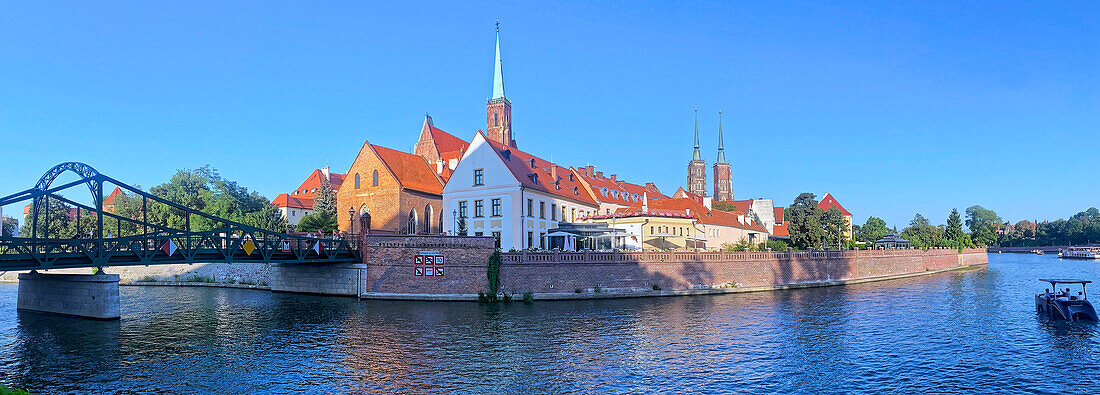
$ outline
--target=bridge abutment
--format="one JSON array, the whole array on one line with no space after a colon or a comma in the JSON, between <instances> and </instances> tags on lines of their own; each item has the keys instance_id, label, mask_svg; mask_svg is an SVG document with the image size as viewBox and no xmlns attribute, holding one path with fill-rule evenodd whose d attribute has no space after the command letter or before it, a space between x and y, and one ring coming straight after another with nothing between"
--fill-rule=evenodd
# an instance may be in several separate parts
<instances>
[{"instance_id":1,"label":"bridge abutment","mask_svg":"<svg viewBox=\"0 0 1100 395\"><path fill-rule=\"evenodd\" d=\"M277 292L285 292L324 295L358 296L361 272L365 265L361 264L296 264L285 263L271 266L271 290Z\"/></svg>"},{"instance_id":2,"label":"bridge abutment","mask_svg":"<svg viewBox=\"0 0 1100 395\"><path fill-rule=\"evenodd\" d=\"M27 273L19 274L17 309L105 320L120 319L119 275L115 274L44 274L34 271Z\"/></svg>"}]
</instances>

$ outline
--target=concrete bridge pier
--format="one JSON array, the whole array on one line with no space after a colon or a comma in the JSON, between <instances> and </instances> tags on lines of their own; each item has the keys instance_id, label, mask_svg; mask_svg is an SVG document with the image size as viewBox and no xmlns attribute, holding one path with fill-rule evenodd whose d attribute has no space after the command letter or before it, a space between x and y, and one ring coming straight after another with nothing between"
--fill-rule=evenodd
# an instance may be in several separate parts
<instances>
[{"instance_id":1,"label":"concrete bridge pier","mask_svg":"<svg viewBox=\"0 0 1100 395\"><path fill-rule=\"evenodd\" d=\"M271 266L271 291L282 292L324 295L357 296L361 290L362 271L367 266L363 264L345 263L323 264L307 264L285 263Z\"/></svg>"},{"instance_id":2,"label":"concrete bridge pier","mask_svg":"<svg viewBox=\"0 0 1100 395\"><path fill-rule=\"evenodd\" d=\"M32 271L28 273L19 274L17 309L96 319L111 320L120 318L119 274L46 274Z\"/></svg>"}]
</instances>

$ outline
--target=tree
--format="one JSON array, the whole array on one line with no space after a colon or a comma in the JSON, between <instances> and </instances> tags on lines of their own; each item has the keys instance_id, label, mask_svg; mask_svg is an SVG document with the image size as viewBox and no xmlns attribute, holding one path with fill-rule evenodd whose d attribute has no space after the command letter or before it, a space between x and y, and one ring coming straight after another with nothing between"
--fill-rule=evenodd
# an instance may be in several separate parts
<instances>
[{"instance_id":1,"label":"tree","mask_svg":"<svg viewBox=\"0 0 1100 395\"><path fill-rule=\"evenodd\" d=\"M335 215L322 212L309 214L301 218L295 230L301 232L316 232L329 233L337 229L337 219Z\"/></svg>"},{"instance_id":2,"label":"tree","mask_svg":"<svg viewBox=\"0 0 1100 395\"><path fill-rule=\"evenodd\" d=\"M904 239L909 240L913 247L925 249L946 246L943 236L943 230L930 224L923 216L917 214L908 227L903 230L901 235Z\"/></svg>"},{"instance_id":3,"label":"tree","mask_svg":"<svg viewBox=\"0 0 1100 395\"><path fill-rule=\"evenodd\" d=\"M886 222L880 218L872 216L867 219L864 225L858 227L855 233L855 240L866 243L872 243L880 239L889 232Z\"/></svg>"},{"instance_id":4,"label":"tree","mask_svg":"<svg viewBox=\"0 0 1100 395\"><path fill-rule=\"evenodd\" d=\"M966 224L969 228L971 232L971 237L974 242L980 245L987 246L996 244L997 238L997 231L1002 224L1002 220L994 211L975 205L966 209Z\"/></svg>"},{"instance_id":5,"label":"tree","mask_svg":"<svg viewBox=\"0 0 1100 395\"><path fill-rule=\"evenodd\" d=\"M946 226L944 232L944 238L952 243L956 246L962 243L964 233L962 229L962 224L961 217L957 209L953 208L948 217Z\"/></svg>"},{"instance_id":6,"label":"tree","mask_svg":"<svg viewBox=\"0 0 1100 395\"><path fill-rule=\"evenodd\" d=\"M793 247L802 250L820 247L824 236L821 218L824 211L818 208L818 202L813 193L801 193L785 211L784 216L789 224L788 229Z\"/></svg>"},{"instance_id":7,"label":"tree","mask_svg":"<svg viewBox=\"0 0 1100 395\"><path fill-rule=\"evenodd\" d=\"M72 235L69 231L72 220L69 214L72 208L65 203L57 199L49 199L48 205L43 198L40 205L36 206L31 205L38 211L38 220L36 229L34 229L33 210L26 215L20 231L20 236L29 238L33 235L39 238L70 238Z\"/></svg>"},{"instance_id":8,"label":"tree","mask_svg":"<svg viewBox=\"0 0 1100 395\"><path fill-rule=\"evenodd\" d=\"M775 251L787 251L788 247L787 243L781 240L768 240L765 242L760 244L757 249L762 251L768 249Z\"/></svg>"},{"instance_id":9,"label":"tree","mask_svg":"<svg viewBox=\"0 0 1100 395\"><path fill-rule=\"evenodd\" d=\"M337 207L336 193L335 191L328 182L323 182L314 201L314 210L317 212L324 212L332 215L336 215Z\"/></svg>"},{"instance_id":10,"label":"tree","mask_svg":"<svg viewBox=\"0 0 1100 395\"><path fill-rule=\"evenodd\" d=\"M271 231L283 231L286 227L285 221L267 198L220 176L216 169L206 166L193 170L179 169L169 182L149 189L151 194L183 206L220 218ZM172 228L183 229L189 221L184 211L164 204L152 204L149 208L148 218L151 223ZM191 230L196 231L212 230L224 226L220 222L194 215L190 219Z\"/></svg>"},{"instance_id":11,"label":"tree","mask_svg":"<svg viewBox=\"0 0 1100 395\"><path fill-rule=\"evenodd\" d=\"M749 243L746 238L743 237L735 243L723 243L721 246L721 251L732 252L755 251L756 250L755 246Z\"/></svg>"},{"instance_id":12,"label":"tree","mask_svg":"<svg viewBox=\"0 0 1100 395\"><path fill-rule=\"evenodd\" d=\"M843 230L845 226L843 217L839 210L835 207L831 207L830 209L822 214L822 223L824 228L825 240L825 245L831 247L842 247L844 240L844 235Z\"/></svg>"}]
</instances>

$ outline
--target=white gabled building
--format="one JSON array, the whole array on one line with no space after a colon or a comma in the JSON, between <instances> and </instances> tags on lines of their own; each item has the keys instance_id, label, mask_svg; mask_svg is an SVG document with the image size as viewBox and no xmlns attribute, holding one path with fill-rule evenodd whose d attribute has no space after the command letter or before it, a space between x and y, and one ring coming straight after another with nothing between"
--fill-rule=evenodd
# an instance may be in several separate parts
<instances>
[{"instance_id":1,"label":"white gabled building","mask_svg":"<svg viewBox=\"0 0 1100 395\"><path fill-rule=\"evenodd\" d=\"M548 249L546 234L561 221L572 222L596 213L599 205L586 189L575 169L561 167L497 141L492 141L479 131L474 137L443 190L444 223L447 234L466 234L472 236L495 236L503 250L518 249ZM463 221L466 229L459 227Z\"/></svg>"}]
</instances>

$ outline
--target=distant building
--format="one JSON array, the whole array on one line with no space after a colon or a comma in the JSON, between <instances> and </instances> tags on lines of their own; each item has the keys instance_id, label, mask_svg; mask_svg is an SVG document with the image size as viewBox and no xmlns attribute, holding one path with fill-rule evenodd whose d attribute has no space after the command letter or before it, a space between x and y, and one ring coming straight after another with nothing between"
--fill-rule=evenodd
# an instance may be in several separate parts
<instances>
[{"instance_id":1,"label":"distant building","mask_svg":"<svg viewBox=\"0 0 1100 395\"><path fill-rule=\"evenodd\" d=\"M732 172L730 164L727 161L724 152L724 148L721 118L721 113L719 113L718 144L718 153L717 160L713 167L714 175L714 195L713 197L715 201L730 201L734 200L732 181Z\"/></svg>"},{"instance_id":2,"label":"distant building","mask_svg":"<svg viewBox=\"0 0 1100 395\"><path fill-rule=\"evenodd\" d=\"M694 148L692 160L688 164L688 174L687 179L686 192L696 196L704 197L708 196L706 186L706 167L700 152L700 146L698 130L698 118L696 109L694 135Z\"/></svg>"},{"instance_id":3,"label":"distant building","mask_svg":"<svg viewBox=\"0 0 1100 395\"><path fill-rule=\"evenodd\" d=\"M334 191L338 190L344 182L344 174L331 173L328 166L319 169L315 169L299 187L290 193L280 194L272 201L272 205L276 207L287 221L288 225L296 226L303 216L314 213L314 201L320 190L322 184L327 182Z\"/></svg>"},{"instance_id":4,"label":"distant building","mask_svg":"<svg viewBox=\"0 0 1100 395\"><path fill-rule=\"evenodd\" d=\"M667 199L651 181L643 186L618 179L617 175L605 176L603 172L595 170L593 165L575 168L584 186L600 205L596 213L607 215L612 213L621 208L627 207L636 202L641 201L644 195L652 200Z\"/></svg>"},{"instance_id":5,"label":"distant building","mask_svg":"<svg viewBox=\"0 0 1100 395\"><path fill-rule=\"evenodd\" d=\"M621 209L611 215L594 216L586 220L607 223L612 227L625 229L633 238L628 240L629 245L633 239L646 248L658 249L679 248L697 248L718 249L724 244L733 244L743 240L755 245L767 241L768 231L741 212L728 212L707 208L693 198L674 198L655 200L645 199L626 208ZM691 218L691 226L685 229L681 227L682 223L674 218Z\"/></svg>"},{"instance_id":6,"label":"distant building","mask_svg":"<svg viewBox=\"0 0 1100 395\"><path fill-rule=\"evenodd\" d=\"M399 151L365 142L348 171L346 180L337 192L337 214L340 231L364 232L367 222L370 230L406 234L440 234L443 214L441 204L442 200L443 180L422 156Z\"/></svg>"},{"instance_id":7,"label":"distant building","mask_svg":"<svg viewBox=\"0 0 1100 395\"><path fill-rule=\"evenodd\" d=\"M446 132L436 127L431 117L426 113L419 139L414 147L413 153L423 157L436 174L440 176L445 182L449 178L465 151L469 147L469 143Z\"/></svg>"},{"instance_id":8,"label":"distant building","mask_svg":"<svg viewBox=\"0 0 1100 395\"><path fill-rule=\"evenodd\" d=\"M818 208L827 211L831 208L837 208L841 214L844 222L844 227L843 234L846 239L851 240L852 238L852 214L839 203L830 193L826 193L819 203Z\"/></svg>"},{"instance_id":9,"label":"distant building","mask_svg":"<svg viewBox=\"0 0 1100 395\"><path fill-rule=\"evenodd\" d=\"M773 209L775 221L771 229L769 236L770 239L786 240L790 240L788 225L785 221L784 216L784 207L774 207Z\"/></svg>"}]
</instances>

